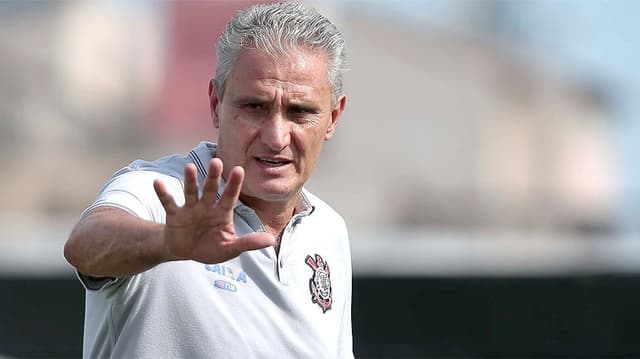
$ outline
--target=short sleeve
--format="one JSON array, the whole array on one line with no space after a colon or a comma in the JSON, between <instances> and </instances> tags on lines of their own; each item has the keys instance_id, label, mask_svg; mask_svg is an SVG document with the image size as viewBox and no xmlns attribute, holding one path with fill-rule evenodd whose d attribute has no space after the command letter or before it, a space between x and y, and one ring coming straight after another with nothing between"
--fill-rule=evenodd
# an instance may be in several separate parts
<instances>
[{"instance_id":1,"label":"short sleeve","mask_svg":"<svg viewBox=\"0 0 640 359\"><path fill-rule=\"evenodd\" d=\"M181 180L171 176L157 172L145 170L133 170L122 173L118 173L111 178L105 185L99 194L95 202L84 211L83 215L95 208L103 206L109 206L119 208L140 218L160 223L164 223L165 219L165 212L157 196L153 187L153 183L157 178L163 181L179 206L184 204L183 184Z\"/></svg>"},{"instance_id":2,"label":"short sleeve","mask_svg":"<svg viewBox=\"0 0 640 359\"><path fill-rule=\"evenodd\" d=\"M178 205L184 205L184 198L182 181L169 175L147 170L131 170L126 168L113 175L111 179L105 184L94 203L83 212L82 217L92 210L99 207L108 206L121 209L139 218L164 224L166 217L165 212L153 188L153 183L157 178L162 180ZM77 272L77 276L87 290L102 290L120 282L121 278L96 278Z\"/></svg>"}]
</instances>

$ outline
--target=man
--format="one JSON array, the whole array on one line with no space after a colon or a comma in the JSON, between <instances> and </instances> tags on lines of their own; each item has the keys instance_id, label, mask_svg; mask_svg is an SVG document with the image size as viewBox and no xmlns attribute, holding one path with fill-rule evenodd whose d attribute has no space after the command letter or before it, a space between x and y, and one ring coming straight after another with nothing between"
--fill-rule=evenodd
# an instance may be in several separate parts
<instances>
[{"instance_id":1,"label":"man","mask_svg":"<svg viewBox=\"0 0 640 359\"><path fill-rule=\"evenodd\" d=\"M303 188L317 162L324 141L332 137L346 101L341 89L344 69L344 39L338 30L325 17L295 2L253 6L233 17L218 42L216 75L209 85L211 116L219 134L217 143L203 142L185 156L172 155L152 162L138 160L114 174L102 189L95 203L86 210L65 244L65 257L76 269L86 291L84 357L176 357L263 358L352 357L351 312L351 263L345 222L329 206Z\"/></svg>"}]
</instances>

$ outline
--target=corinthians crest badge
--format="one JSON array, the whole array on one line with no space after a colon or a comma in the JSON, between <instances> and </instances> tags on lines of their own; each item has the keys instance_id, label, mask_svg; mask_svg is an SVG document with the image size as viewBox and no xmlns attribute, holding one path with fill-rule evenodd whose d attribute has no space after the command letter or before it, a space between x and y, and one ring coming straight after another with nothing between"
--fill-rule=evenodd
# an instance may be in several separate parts
<instances>
[{"instance_id":1,"label":"corinthians crest badge","mask_svg":"<svg viewBox=\"0 0 640 359\"><path fill-rule=\"evenodd\" d=\"M330 270L328 265L319 254L315 254L315 258L308 254L305 259L306 264L314 271L309 283L312 302L318 304L325 314L331 307L333 298L330 277Z\"/></svg>"}]
</instances>

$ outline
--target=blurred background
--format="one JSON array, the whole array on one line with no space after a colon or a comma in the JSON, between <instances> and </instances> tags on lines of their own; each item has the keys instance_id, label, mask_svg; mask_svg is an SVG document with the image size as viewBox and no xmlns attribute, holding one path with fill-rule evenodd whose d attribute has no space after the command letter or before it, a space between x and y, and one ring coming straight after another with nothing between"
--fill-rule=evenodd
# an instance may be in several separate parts
<instances>
[{"instance_id":1,"label":"blurred background","mask_svg":"<svg viewBox=\"0 0 640 359\"><path fill-rule=\"evenodd\" d=\"M640 145L640 92L639 1L555 0L507 1L489 0L400 0L396 1L315 1L310 3L335 22L346 36L350 71L346 75L347 108L335 137L328 144L308 188L341 212L350 227L354 272L354 337L358 357L640 356L640 311L634 308L640 296ZM215 68L215 43L228 19L252 1L3 1L0 5L0 165L4 169L0 189L0 305L0 357L71 357L80 355L84 293L62 255L62 246L76 220L110 175L136 158L154 159L170 153L185 153L203 139L215 141L216 135L208 115L207 86Z\"/></svg>"}]
</instances>

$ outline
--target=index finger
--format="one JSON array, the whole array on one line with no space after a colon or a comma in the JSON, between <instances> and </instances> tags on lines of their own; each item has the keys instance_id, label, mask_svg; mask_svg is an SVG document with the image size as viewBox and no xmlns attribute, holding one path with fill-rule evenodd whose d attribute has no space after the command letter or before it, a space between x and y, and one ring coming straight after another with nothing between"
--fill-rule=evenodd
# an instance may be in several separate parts
<instances>
[{"instance_id":1,"label":"index finger","mask_svg":"<svg viewBox=\"0 0 640 359\"><path fill-rule=\"evenodd\" d=\"M165 185L160 179L154 179L153 186L157 196L161 203L164 208L167 215L174 215L178 208L172 195L170 194Z\"/></svg>"}]
</instances>

